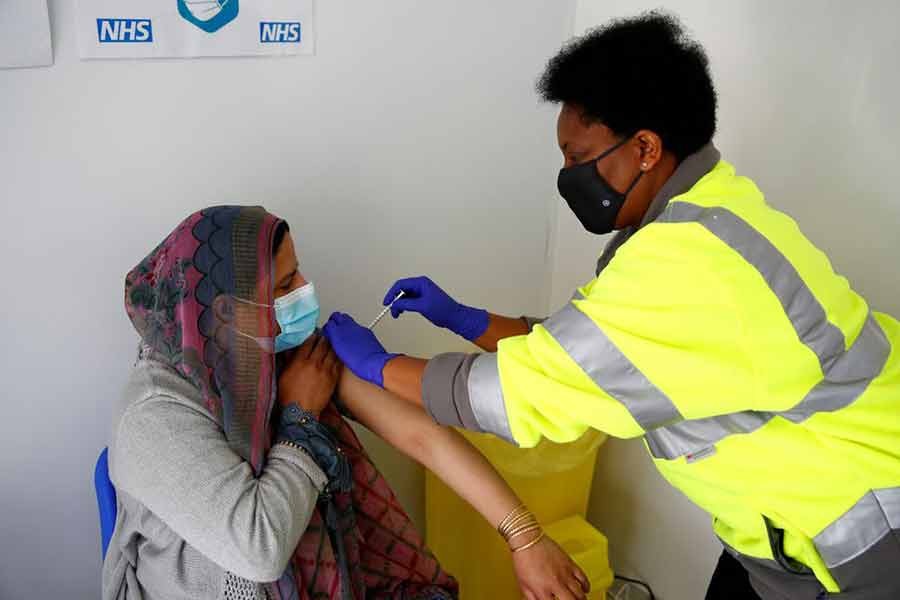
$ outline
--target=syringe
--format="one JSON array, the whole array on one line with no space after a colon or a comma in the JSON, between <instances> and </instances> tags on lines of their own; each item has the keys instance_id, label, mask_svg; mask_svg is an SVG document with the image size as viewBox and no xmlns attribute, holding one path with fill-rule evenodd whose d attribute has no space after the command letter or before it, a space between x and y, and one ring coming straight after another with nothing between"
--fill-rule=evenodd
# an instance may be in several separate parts
<instances>
[{"instance_id":1,"label":"syringe","mask_svg":"<svg viewBox=\"0 0 900 600\"><path fill-rule=\"evenodd\" d=\"M373 321L369 324L368 329L373 329L378 323L387 313L395 302L405 295L405 291L400 291L397 295L379 314Z\"/></svg>"}]
</instances>

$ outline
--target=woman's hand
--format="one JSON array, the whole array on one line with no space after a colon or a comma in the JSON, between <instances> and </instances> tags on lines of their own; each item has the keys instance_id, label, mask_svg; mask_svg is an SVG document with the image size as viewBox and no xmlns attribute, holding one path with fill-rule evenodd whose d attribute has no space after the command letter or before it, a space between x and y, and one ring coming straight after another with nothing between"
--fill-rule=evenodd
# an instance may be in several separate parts
<instances>
[{"instance_id":1,"label":"woman's hand","mask_svg":"<svg viewBox=\"0 0 900 600\"><path fill-rule=\"evenodd\" d=\"M527 600L585 600L590 589L589 581L582 571L560 547L551 539L545 536L540 542L529 548L512 554L514 568L523 596Z\"/></svg>"},{"instance_id":2,"label":"woman's hand","mask_svg":"<svg viewBox=\"0 0 900 600\"><path fill-rule=\"evenodd\" d=\"M278 379L278 398L281 405L297 404L306 411L318 416L332 398L341 372L342 365L326 339L322 335L314 334L303 344L286 357L286 364Z\"/></svg>"}]
</instances>

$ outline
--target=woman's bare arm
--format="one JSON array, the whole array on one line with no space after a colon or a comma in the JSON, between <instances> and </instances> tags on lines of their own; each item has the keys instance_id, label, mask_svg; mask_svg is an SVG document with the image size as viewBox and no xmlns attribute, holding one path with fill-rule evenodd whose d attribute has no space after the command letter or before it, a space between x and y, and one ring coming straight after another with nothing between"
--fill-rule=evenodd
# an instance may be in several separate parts
<instances>
[{"instance_id":1,"label":"woman's bare arm","mask_svg":"<svg viewBox=\"0 0 900 600\"><path fill-rule=\"evenodd\" d=\"M454 430L437 424L421 408L404 401L392 394L360 379L345 369L338 388L339 399L358 422L399 450L435 473L495 527L499 524L508 513L522 503L492 466L467 440Z\"/></svg>"},{"instance_id":2,"label":"woman's bare arm","mask_svg":"<svg viewBox=\"0 0 900 600\"><path fill-rule=\"evenodd\" d=\"M514 509L523 503L493 467L467 440L454 430L437 424L419 407L356 377L345 368L338 389L338 398L358 422L402 452L433 472L477 511L495 528ZM516 572L526 597L570 599L584 598L587 580L583 573L551 539L545 537L541 542L525 551L513 554ZM515 546L523 545L539 534L530 532L516 539Z\"/></svg>"}]
</instances>

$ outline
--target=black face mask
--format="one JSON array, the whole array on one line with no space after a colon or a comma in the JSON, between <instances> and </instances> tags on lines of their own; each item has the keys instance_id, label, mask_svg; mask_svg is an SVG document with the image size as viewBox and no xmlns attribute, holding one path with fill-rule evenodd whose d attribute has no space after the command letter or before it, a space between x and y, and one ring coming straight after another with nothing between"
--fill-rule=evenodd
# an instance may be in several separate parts
<instances>
[{"instance_id":1,"label":"black face mask","mask_svg":"<svg viewBox=\"0 0 900 600\"><path fill-rule=\"evenodd\" d=\"M604 234L613 231L617 217L629 192L633 189L643 174L643 171L639 172L624 193L616 191L597 171L596 163L610 154L627 142L631 138L625 138L595 158L585 162L560 170L557 183L559 192L586 230L595 234Z\"/></svg>"}]
</instances>

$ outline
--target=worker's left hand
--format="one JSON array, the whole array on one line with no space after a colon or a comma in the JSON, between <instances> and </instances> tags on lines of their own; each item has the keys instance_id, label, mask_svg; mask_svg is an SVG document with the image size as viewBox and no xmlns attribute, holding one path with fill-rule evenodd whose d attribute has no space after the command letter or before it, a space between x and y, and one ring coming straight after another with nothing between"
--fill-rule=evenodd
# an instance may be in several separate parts
<instances>
[{"instance_id":1,"label":"worker's left hand","mask_svg":"<svg viewBox=\"0 0 900 600\"><path fill-rule=\"evenodd\" d=\"M523 596L527 600L585 600L590 589L589 581L583 572L559 546L550 537L544 537L541 541L531 548L512 554L514 568Z\"/></svg>"},{"instance_id":2,"label":"worker's left hand","mask_svg":"<svg viewBox=\"0 0 900 600\"><path fill-rule=\"evenodd\" d=\"M323 335L327 338L338 357L355 375L373 384L383 387L383 370L386 363L398 355L387 353L385 349L372 331L360 325L351 317L343 313L336 312L332 314L322 330Z\"/></svg>"}]
</instances>

